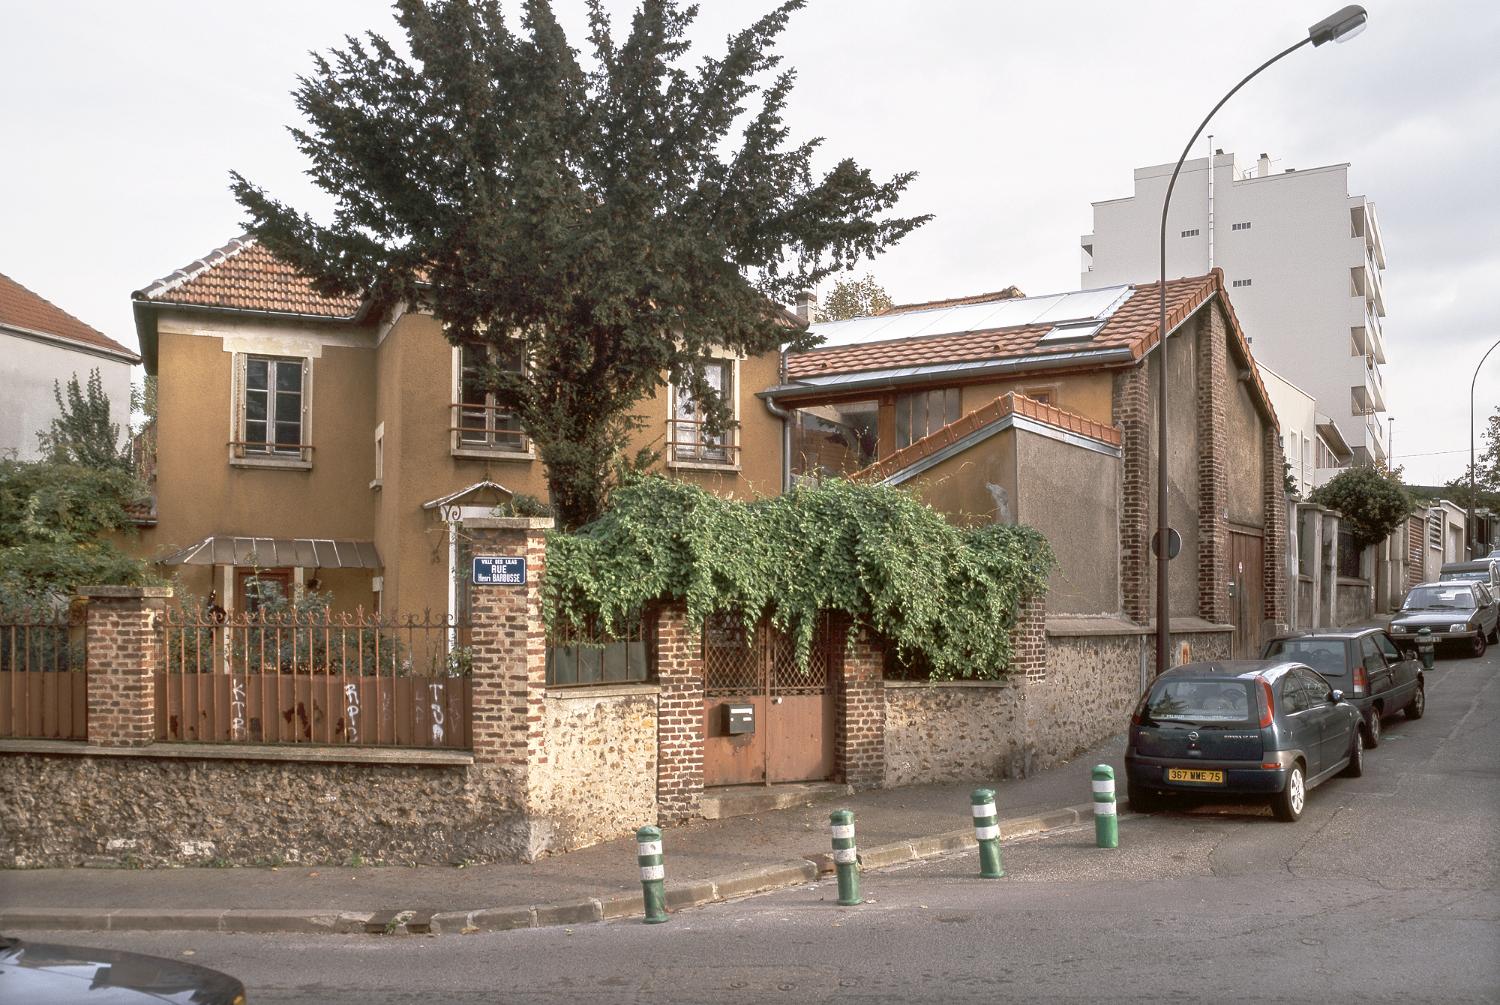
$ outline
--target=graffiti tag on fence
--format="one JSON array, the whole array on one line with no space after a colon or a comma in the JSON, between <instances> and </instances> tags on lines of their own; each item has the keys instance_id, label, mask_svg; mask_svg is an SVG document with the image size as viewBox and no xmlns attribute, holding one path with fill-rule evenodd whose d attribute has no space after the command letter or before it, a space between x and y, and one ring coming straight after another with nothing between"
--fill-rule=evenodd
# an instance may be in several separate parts
<instances>
[{"instance_id":1,"label":"graffiti tag on fence","mask_svg":"<svg viewBox=\"0 0 1500 1005\"><path fill-rule=\"evenodd\" d=\"M445 689L443 685L435 683L429 685L432 696L431 710L432 720L432 745L441 745L444 738L444 715L441 703L441 695Z\"/></svg>"},{"instance_id":2,"label":"graffiti tag on fence","mask_svg":"<svg viewBox=\"0 0 1500 1005\"><path fill-rule=\"evenodd\" d=\"M346 705L347 742L354 743L358 741L358 717L360 713L359 698L359 688L357 684L349 683L344 686Z\"/></svg>"},{"instance_id":3,"label":"graffiti tag on fence","mask_svg":"<svg viewBox=\"0 0 1500 1005\"><path fill-rule=\"evenodd\" d=\"M246 698L245 685L242 680L231 678L231 687L232 732L234 740L243 740L247 738L245 715L246 707Z\"/></svg>"}]
</instances>

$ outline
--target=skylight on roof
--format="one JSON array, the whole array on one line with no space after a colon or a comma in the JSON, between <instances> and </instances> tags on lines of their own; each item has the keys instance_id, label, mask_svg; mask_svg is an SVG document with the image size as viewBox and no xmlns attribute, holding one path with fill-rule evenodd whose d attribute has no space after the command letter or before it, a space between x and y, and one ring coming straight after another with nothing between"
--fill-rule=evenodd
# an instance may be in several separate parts
<instances>
[{"instance_id":1,"label":"skylight on roof","mask_svg":"<svg viewBox=\"0 0 1500 1005\"><path fill-rule=\"evenodd\" d=\"M1092 339L1105 324L1101 321L1089 321L1084 323L1061 324L1054 327L1039 339L1039 344L1053 344L1065 342L1086 341Z\"/></svg>"}]
</instances>

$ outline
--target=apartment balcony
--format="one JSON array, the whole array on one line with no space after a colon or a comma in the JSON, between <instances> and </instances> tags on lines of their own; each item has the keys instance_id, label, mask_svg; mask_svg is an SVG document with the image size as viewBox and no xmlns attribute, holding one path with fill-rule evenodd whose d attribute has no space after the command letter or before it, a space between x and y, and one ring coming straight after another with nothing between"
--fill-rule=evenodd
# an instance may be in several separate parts
<instances>
[{"instance_id":1,"label":"apartment balcony","mask_svg":"<svg viewBox=\"0 0 1500 1005\"><path fill-rule=\"evenodd\" d=\"M1383 290L1378 277L1378 271L1366 263L1350 268L1350 296L1364 299L1378 316L1384 317L1386 313L1383 298Z\"/></svg>"},{"instance_id":2,"label":"apartment balcony","mask_svg":"<svg viewBox=\"0 0 1500 1005\"><path fill-rule=\"evenodd\" d=\"M1372 355L1365 357L1367 387L1376 412L1383 412L1387 410L1384 394L1383 373Z\"/></svg>"},{"instance_id":3,"label":"apartment balcony","mask_svg":"<svg viewBox=\"0 0 1500 1005\"><path fill-rule=\"evenodd\" d=\"M1368 202L1361 197L1353 197L1350 204L1351 236L1360 240L1373 262L1382 270L1386 267L1384 248L1374 204Z\"/></svg>"}]
</instances>

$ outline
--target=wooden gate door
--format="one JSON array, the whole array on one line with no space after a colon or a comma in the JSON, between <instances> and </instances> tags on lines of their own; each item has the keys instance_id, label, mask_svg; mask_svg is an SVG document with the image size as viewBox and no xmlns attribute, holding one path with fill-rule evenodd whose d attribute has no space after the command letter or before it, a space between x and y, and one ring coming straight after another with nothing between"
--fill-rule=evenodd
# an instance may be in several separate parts
<instances>
[{"instance_id":1,"label":"wooden gate door","mask_svg":"<svg viewBox=\"0 0 1500 1005\"><path fill-rule=\"evenodd\" d=\"M704 781L705 786L776 783L827 779L833 773L836 694L832 685L828 632L818 631L807 668L798 665L793 641L764 621L749 633L736 617L714 617L704 626L704 665L705 678ZM728 706L749 706L753 709L754 730L735 734L729 731Z\"/></svg>"},{"instance_id":2,"label":"wooden gate door","mask_svg":"<svg viewBox=\"0 0 1500 1005\"><path fill-rule=\"evenodd\" d=\"M1232 638L1232 657L1240 659L1254 659L1259 657L1260 630L1264 617L1264 592L1263 539L1260 535L1230 531L1230 560L1229 579L1233 587L1232 608L1235 628Z\"/></svg>"}]
</instances>

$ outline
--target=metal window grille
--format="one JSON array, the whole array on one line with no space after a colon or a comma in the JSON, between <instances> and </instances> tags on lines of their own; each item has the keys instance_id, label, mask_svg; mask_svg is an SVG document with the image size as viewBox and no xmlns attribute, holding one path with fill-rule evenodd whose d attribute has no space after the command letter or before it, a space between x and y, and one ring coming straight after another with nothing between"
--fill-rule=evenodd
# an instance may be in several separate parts
<instances>
[{"instance_id":1,"label":"metal window grille","mask_svg":"<svg viewBox=\"0 0 1500 1005\"><path fill-rule=\"evenodd\" d=\"M623 634L607 635L591 624L580 631L562 631L549 639L546 660L546 685L553 687L582 686L599 684L644 682L654 678L654 663L645 626L647 619L643 616L633 620Z\"/></svg>"}]
</instances>

